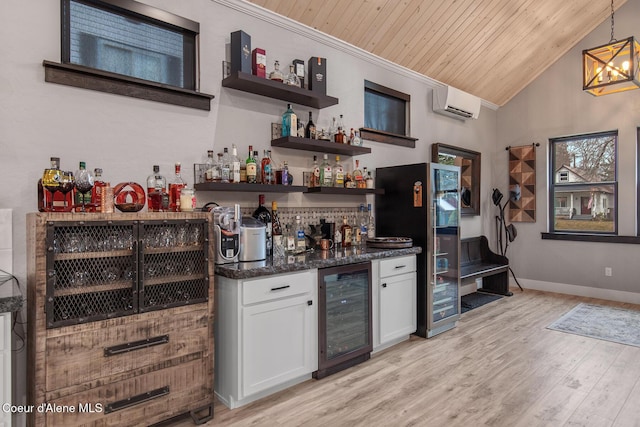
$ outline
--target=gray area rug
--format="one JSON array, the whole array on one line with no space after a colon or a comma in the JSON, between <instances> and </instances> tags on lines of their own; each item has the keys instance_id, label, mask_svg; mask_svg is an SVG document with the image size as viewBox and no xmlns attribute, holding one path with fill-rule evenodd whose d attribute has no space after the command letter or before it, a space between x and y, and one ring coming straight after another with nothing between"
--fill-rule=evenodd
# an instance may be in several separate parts
<instances>
[{"instance_id":1,"label":"gray area rug","mask_svg":"<svg viewBox=\"0 0 640 427\"><path fill-rule=\"evenodd\" d=\"M629 345L640 347L640 311L582 303L581 303L546 328L550 329Z\"/></svg>"}]
</instances>

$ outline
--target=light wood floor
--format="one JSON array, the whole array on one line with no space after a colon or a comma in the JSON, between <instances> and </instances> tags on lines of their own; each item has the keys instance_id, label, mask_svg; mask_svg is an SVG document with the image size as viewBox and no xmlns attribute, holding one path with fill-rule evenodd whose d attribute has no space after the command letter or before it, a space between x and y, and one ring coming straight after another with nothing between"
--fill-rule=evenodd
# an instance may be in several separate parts
<instances>
[{"instance_id":1,"label":"light wood floor","mask_svg":"<svg viewBox=\"0 0 640 427\"><path fill-rule=\"evenodd\" d=\"M214 419L206 426L468 426L473 425L508 426L640 426L640 348L549 330L545 327L580 302L587 302L640 309L640 306L526 290L522 292L514 288L514 297L502 299L464 314L456 329L428 340L415 337L388 350L375 355L367 362L319 381L312 380L233 411L216 402ZM189 426L192 422L182 422L179 426Z\"/></svg>"}]
</instances>

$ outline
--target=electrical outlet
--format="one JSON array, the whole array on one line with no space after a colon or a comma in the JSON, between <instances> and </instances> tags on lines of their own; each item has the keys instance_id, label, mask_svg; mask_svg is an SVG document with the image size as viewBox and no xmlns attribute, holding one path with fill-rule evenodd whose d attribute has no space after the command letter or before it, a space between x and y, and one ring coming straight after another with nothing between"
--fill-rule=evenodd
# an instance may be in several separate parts
<instances>
[{"instance_id":1,"label":"electrical outlet","mask_svg":"<svg viewBox=\"0 0 640 427\"><path fill-rule=\"evenodd\" d=\"M610 277L612 276L612 268L610 267L605 267L605 276Z\"/></svg>"}]
</instances>

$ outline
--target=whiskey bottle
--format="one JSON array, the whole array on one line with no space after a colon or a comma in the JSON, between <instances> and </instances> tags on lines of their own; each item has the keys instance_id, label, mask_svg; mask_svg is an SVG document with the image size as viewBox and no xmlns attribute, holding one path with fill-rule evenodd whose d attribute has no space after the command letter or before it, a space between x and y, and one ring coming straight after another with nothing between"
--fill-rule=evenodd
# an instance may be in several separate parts
<instances>
[{"instance_id":1,"label":"whiskey bottle","mask_svg":"<svg viewBox=\"0 0 640 427\"><path fill-rule=\"evenodd\" d=\"M316 126L312 119L312 113L310 110L309 114L309 118L305 129L305 133L304 137L310 139L316 139Z\"/></svg>"},{"instance_id":2,"label":"whiskey bottle","mask_svg":"<svg viewBox=\"0 0 640 427\"><path fill-rule=\"evenodd\" d=\"M175 166L175 173L169 185L169 211L176 212L180 211L180 195L182 188L186 187L186 182L181 176L181 163L176 161Z\"/></svg>"},{"instance_id":3,"label":"whiskey bottle","mask_svg":"<svg viewBox=\"0 0 640 427\"><path fill-rule=\"evenodd\" d=\"M104 188L109 184L102 179L102 172L103 172L101 168L94 168L94 185L91 191L91 198L92 210L96 212L103 212L102 207L104 206L103 201L104 194L103 192Z\"/></svg>"},{"instance_id":4,"label":"whiskey bottle","mask_svg":"<svg viewBox=\"0 0 640 427\"><path fill-rule=\"evenodd\" d=\"M333 186L335 187L344 188L344 169L341 163L340 162L340 156L336 154L336 162L333 167Z\"/></svg>"},{"instance_id":5,"label":"whiskey bottle","mask_svg":"<svg viewBox=\"0 0 640 427\"><path fill-rule=\"evenodd\" d=\"M338 121L337 126L337 131L335 137L335 142L338 143L346 143L344 136L344 130L343 115L341 114Z\"/></svg>"},{"instance_id":6,"label":"whiskey bottle","mask_svg":"<svg viewBox=\"0 0 640 427\"><path fill-rule=\"evenodd\" d=\"M284 82L285 84L298 87L301 87L301 82L294 69L294 65L290 65L289 68L289 72L286 76Z\"/></svg>"},{"instance_id":7,"label":"whiskey bottle","mask_svg":"<svg viewBox=\"0 0 640 427\"><path fill-rule=\"evenodd\" d=\"M256 183L257 179L257 172L256 161L253 155L253 146L249 144L249 151L248 156L245 163L246 171L246 181L249 183Z\"/></svg>"},{"instance_id":8,"label":"whiskey bottle","mask_svg":"<svg viewBox=\"0 0 640 427\"><path fill-rule=\"evenodd\" d=\"M359 166L359 160L355 160L355 167L352 175L356 185L356 188L366 188L366 184L364 180L363 174Z\"/></svg>"},{"instance_id":9,"label":"whiskey bottle","mask_svg":"<svg viewBox=\"0 0 640 427\"><path fill-rule=\"evenodd\" d=\"M147 177L147 201L148 211L155 212L160 212L168 210L169 202L169 198L168 196L165 177L160 174L158 165L153 165L153 173Z\"/></svg>"},{"instance_id":10,"label":"whiskey bottle","mask_svg":"<svg viewBox=\"0 0 640 427\"><path fill-rule=\"evenodd\" d=\"M277 59L274 64L274 69L275 70L270 73L269 78L271 80L282 82L284 81L284 76L282 72L280 71L279 66L279 62Z\"/></svg>"},{"instance_id":11,"label":"whiskey bottle","mask_svg":"<svg viewBox=\"0 0 640 427\"><path fill-rule=\"evenodd\" d=\"M292 109L291 103L287 105L287 110L283 113L282 118L282 130L281 137L293 136L297 136L297 116Z\"/></svg>"},{"instance_id":12,"label":"whiskey bottle","mask_svg":"<svg viewBox=\"0 0 640 427\"><path fill-rule=\"evenodd\" d=\"M341 237L341 241L342 247L350 247L352 244L352 228L348 223L347 218L345 215L343 218L343 223L341 227L340 226Z\"/></svg>"}]
</instances>

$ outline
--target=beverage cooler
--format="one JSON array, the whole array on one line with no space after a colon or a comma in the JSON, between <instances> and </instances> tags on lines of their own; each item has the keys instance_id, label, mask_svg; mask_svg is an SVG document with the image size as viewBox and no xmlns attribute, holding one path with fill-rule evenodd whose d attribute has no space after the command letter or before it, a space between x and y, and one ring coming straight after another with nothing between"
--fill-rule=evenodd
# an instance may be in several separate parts
<instances>
[{"instance_id":1,"label":"beverage cooler","mask_svg":"<svg viewBox=\"0 0 640 427\"><path fill-rule=\"evenodd\" d=\"M384 188L384 196L376 195L376 235L390 237L411 237L415 246L422 246L423 252L417 255L417 296L418 300L417 313L417 335L428 338L455 327L460 315L460 296L459 292L460 208L459 194L460 182L460 167L431 163L421 163L408 165L380 168L376 169L376 188Z\"/></svg>"}]
</instances>

